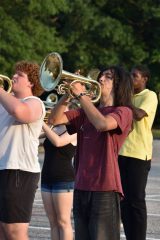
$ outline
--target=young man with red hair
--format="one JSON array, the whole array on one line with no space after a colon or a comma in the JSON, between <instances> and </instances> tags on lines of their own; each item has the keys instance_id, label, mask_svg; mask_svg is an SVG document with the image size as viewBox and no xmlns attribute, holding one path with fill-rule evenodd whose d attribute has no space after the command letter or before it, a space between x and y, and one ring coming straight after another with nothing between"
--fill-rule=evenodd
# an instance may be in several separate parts
<instances>
[{"instance_id":1,"label":"young man with red hair","mask_svg":"<svg viewBox=\"0 0 160 240\"><path fill-rule=\"evenodd\" d=\"M25 61L21 61L15 65L14 74L12 78L12 93L6 92L1 85L0 89L0 221L4 231L5 235L4 239L17 240L28 240L28 228L31 217L33 201L38 184L40 173L40 166L38 160L38 154L39 136L41 132L45 110L44 106L41 100L36 96L40 95L43 91L39 84L39 66L35 63Z\"/></svg>"}]
</instances>

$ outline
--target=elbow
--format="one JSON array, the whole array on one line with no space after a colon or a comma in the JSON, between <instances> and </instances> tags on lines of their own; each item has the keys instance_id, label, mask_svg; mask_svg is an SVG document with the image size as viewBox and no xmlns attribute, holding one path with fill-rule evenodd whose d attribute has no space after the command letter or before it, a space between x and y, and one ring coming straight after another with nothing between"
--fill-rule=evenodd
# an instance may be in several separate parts
<instances>
[{"instance_id":1,"label":"elbow","mask_svg":"<svg viewBox=\"0 0 160 240\"><path fill-rule=\"evenodd\" d=\"M136 118L134 119L138 122L141 121L141 118Z\"/></svg>"},{"instance_id":2,"label":"elbow","mask_svg":"<svg viewBox=\"0 0 160 240\"><path fill-rule=\"evenodd\" d=\"M139 121L140 121L145 117L143 116L134 116L134 120Z\"/></svg>"},{"instance_id":3,"label":"elbow","mask_svg":"<svg viewBox=\"0 0 160 240\"><path fill-rule=\"evenodd\" d=\"M58 143L54 143L55 148L56 147L60 147Z\"/></svg>"},{"instance_id":4,"label":"elbow","mask_svg":"<svg viewBox=\"0 0 160 240\"><path fill-rule=\"evenodd\" d=\"M56 116L51 114L48 118L48 124L54 125L54 126L59 124L58 119Z\"/></svg>"},{"instance_id":5,"label":"elbow","mask_svg":"<svg viewBox=\"0 0 160 240\"><path fill-rule=\"evenodd\" d=\"M55 145L57 148L62 147L62 145L58 143Z\"/></svg>"},{"instance_id":6,"label":"elbow","mask_svg":"<svg viewBox=\"0 0 160 240\"><path fill-rule=\"evenodd\" d=\"M99 132L104 132L108 130L108 129L103 127L99 127L95 129Z\"/></svg>"},{"instance_id":7,"label":"elbow","mask_svg":"<svg viewBox=\"0 0 160 240\"><path fill-rule=\"evenodd\" d=\"M51 136L51 138L48 136L49 139L52 144L56 147L61 147L61 142L57 139L53 139Z\"/></svg>"},{"instance_id":8,"label":"elbow","mask_svg":"<svg viewBox=\"0 0 160 240\"><path fill-rule=\"evenodd\" d=\"M95 127L98 132L101 132L109 130L105 124L101 124L97 123L96 125L95 123Z\"/></svg>"},{"instance_id":9,"label":"elbow","mask_svg":"<svg viewBox=\"0 0 160 240\"><path fill-rule=\"evenodd\" d=\"M60 141L57 141L53 143L55 147L60 148L58 147L62 147L62 145Z\"/></svg>"},{"instance_id":10,"label":"elbow","mask_svg":"<svg viewBox=\"0 0 160 240\"><path fill-rule=\"evenodd\" d=\"M56 125L65 124L67 122L66 119L65 115L60 115L62 116L49 116L48 121L49 124L56 126Z\"/></svg>"}]
</instances>

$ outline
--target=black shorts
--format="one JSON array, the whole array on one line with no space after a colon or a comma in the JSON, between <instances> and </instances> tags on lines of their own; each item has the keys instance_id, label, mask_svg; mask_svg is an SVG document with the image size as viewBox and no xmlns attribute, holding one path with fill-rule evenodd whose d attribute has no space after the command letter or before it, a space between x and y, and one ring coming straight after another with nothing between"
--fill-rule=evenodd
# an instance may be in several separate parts
<instances>
[{"instance_id":1,"label":"black shorts","mask_svg":"<svg viewBox=\"0 0 160 240\"><path fill-rule=\"evenodd\" d=\"M29 223L31 218L33 202L38 185L40 174L41 173L33 173L25 171L17 170L0 170L0 221L6 223Z\"/></svg>"}]
</instances>

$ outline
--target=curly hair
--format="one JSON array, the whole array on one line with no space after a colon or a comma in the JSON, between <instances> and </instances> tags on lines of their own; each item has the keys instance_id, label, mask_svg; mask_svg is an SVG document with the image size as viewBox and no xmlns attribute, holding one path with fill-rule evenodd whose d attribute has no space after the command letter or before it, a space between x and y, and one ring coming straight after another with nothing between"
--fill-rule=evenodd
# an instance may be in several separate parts
<instances>
[{"instance_id":1,"label":"curly hair","mask_svg":"<svg viewBox=\"0 0 160 240\"><path fill-rule=\"evenodd\" d=\"M27 74L29 81L33 84L32 91L33 95L36 96L40 96L44 91L40 84L39 73L40 68L38 64L37 63L25 61L23 60L24 61L20 61L16 63L14 67L14 71L21 71Z\"/></svg>"}]
</instances>

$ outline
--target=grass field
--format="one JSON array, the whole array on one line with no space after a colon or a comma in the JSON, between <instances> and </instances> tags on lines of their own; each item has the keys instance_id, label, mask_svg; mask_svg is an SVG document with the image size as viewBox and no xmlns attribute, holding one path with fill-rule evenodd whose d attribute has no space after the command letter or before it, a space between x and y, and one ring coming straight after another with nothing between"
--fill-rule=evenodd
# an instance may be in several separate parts
<instances>
[{"instance_id":1,"label":"grass field","mask_svg":"<svg viewBox=\"0 0 160 240\"><path fill-rule=\"evenodd\" d=\"M160 129L154 129L152 130L154 139L160 139Z\"/></svg>"}]
</instances>

